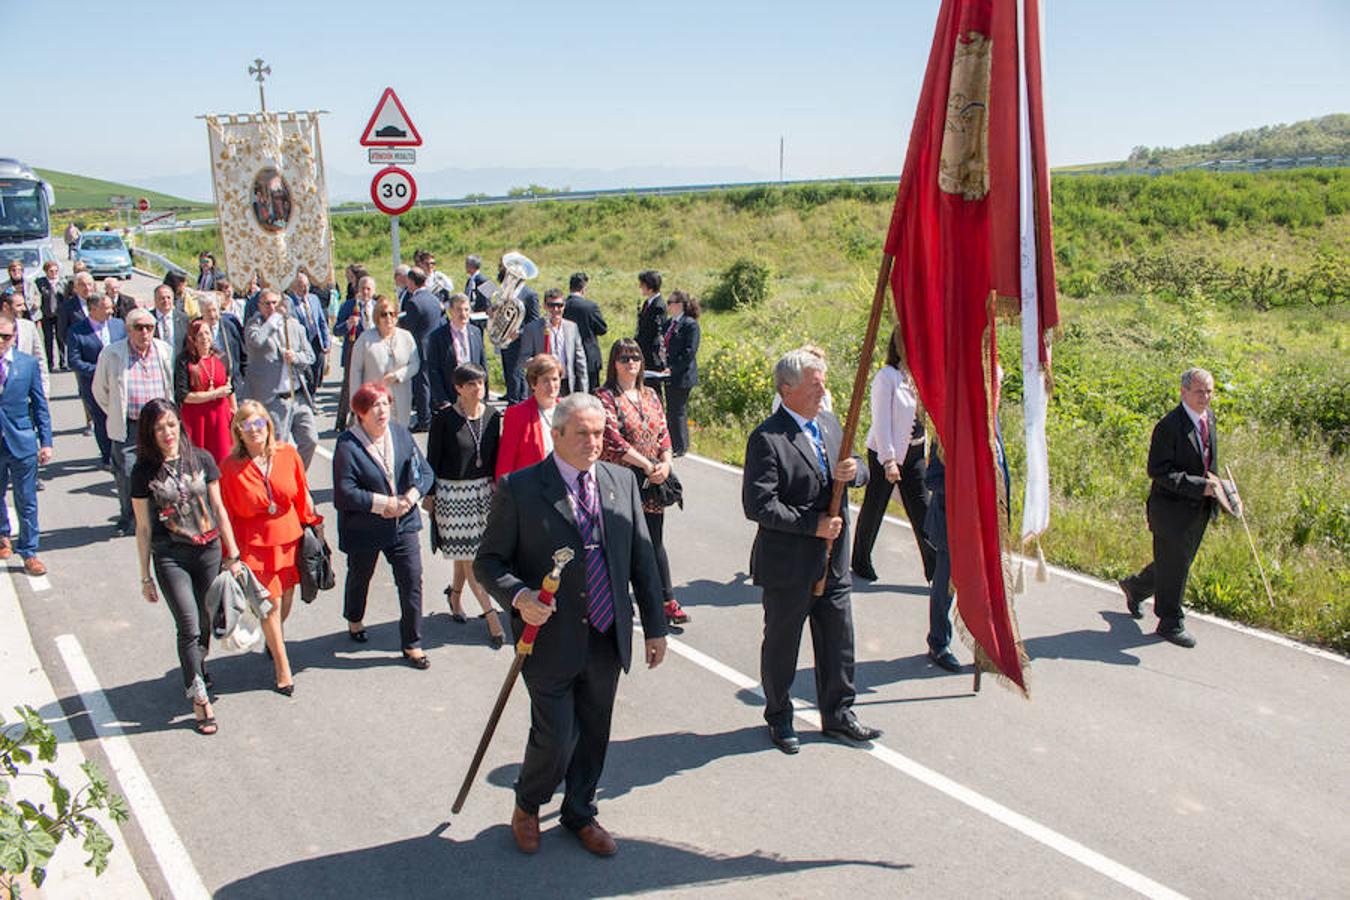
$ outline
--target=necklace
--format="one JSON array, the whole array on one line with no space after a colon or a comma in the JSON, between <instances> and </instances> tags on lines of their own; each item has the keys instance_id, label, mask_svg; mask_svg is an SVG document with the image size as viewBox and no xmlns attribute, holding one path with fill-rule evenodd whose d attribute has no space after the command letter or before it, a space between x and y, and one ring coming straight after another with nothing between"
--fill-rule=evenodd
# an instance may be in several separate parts
<instances>
[{"instance_id":1,"label":"necklace","mask_svg":"<svg viewBox=\"0 0 1350 900\"><path fill-rule=\"evenodd\" d=\"M264 487L268 502L267 511L268 515L276 515L278 508L275 502L271 483L270 482L270 473L272 466L272 460L269 456L265 465L259 462L259 457L253 457L251 461L253 465L257 468L262 475Z\"/></svg>"},{"instance_id":2,"label":"necklace","mask_svg":"<svg viewBox=\"0 0 1350 900\"><path fill-rule=\"evenodd\" d=\"M462 403L457 400L454 405L455 410L465 421L475 446L474 466L479 469L482 465L481 449L484 432L483 421L483 411L481 406L477 416L470 417L464 409Z\"/></svg>"},{"instance_id":3,"label":"necklace","mask_svg":"<svg viewBox=\"0 0 1350 900\"><path fill-rule=\"evenodd\" d=\"M165 461L165 474L171 476L178 499L178 504L180 508L186 504L188 499L188 486L183 476L183 461L181 455ZM173 464L171 469L169 463Z\"/></svg>"}]
</instances>

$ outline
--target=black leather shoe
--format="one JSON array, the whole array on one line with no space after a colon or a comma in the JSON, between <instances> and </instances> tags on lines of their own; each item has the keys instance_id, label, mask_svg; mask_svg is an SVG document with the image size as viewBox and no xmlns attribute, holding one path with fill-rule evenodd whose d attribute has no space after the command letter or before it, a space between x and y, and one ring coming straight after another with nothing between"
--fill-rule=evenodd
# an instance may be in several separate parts
<instances>
[{"instance_id":1,"label":"black leather shoe","mask_svg":"<svg viewBox=\"0 0 1350 900\"><path fill-rule=\"evenodd\" d=\"M884 733L879 729L864 726L853 717L836 726L823 729L823 735L834 739L852 743L864 743L880 737Z\"/></svg>"},{"instance_id":2,"label":"black leather shoe","mask_svg":"<svg viewBox=\"0 0 1350 900\"><path fill-rule=\"evenodd\" d=\"M872 567L861 567L856 564L852 566L852 571L855 576L866 581L871 582L877 581L879 577Z\"/></svg>"},{"instance_id":3,"label":"black leather shoe","mask_svg":"<svg viewBox=\"0 0 1350 900\"><path fill-rule=\"evenodd\" d=\"M1193 648L1196 644L1194 637L1187 631L1183 629L1174 631L1161 631L1155 632L1158 636L1171 643L1186 648Z\"/></svg>"},{"instance_id":4,"label":"black leather shoe","mask_svg":"<svg viewBox=\"0 0 1350 900\"><path fill-rule=\"evenodd\" d=\"M368 635L366 630L363 627L362 629L355 631L348 630L348 636L352 641L362 643L368 642Z\"/></svg>"},{"instance_id":5,"label":"black leather shoe","mask_svg":"<svg viewBox=\"0 0 1350 900\"><path fill-rule=\"evenodd\" d=\"M800 741L791 724L779 726L769 726L771 740L776 747L785 754L794 755L800 751Z\"/></svg>"},{"instance_id":6,"label":"black leather shoe","mask_svg":"<svg viewBox=\"0 0 1350 900\"><path fill-rule=\"evenodd\" d=\"M1141 609L1142 600L1134 595L1123 579L1117 582L1125 596L1126 602L1127 610L1132 617L1137 620L1142 619L1144 615Z\"/></svg>"},{"instance_id":7,"label":"black leather shoe","mask_svg":"<svg viewBox=\"0 0 1350 900\"><path fill-rule=\"evenodd\" d=\"M927 656L935 665L949 672L955 673L959 673L962 667L958 659L952 654L950 650L944 650L940 653L936 653L929 649Z\"/></svg>"}]
</instances>

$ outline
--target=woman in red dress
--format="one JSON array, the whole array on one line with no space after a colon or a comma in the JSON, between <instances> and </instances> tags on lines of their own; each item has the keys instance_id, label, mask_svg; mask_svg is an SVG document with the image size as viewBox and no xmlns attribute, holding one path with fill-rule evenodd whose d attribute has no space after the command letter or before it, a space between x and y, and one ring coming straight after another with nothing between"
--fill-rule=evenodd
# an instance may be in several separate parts
<instances>
[{"instance_id":1,"label":"woman in red dress","mask_svg":"<svg viewBox=\"0 0 1350 900\"><path fill-rule=\"evenodd\" d=\"M532 393L531 397L506 409L502 421L502 431L498 451L495 474L498 481L506 475L542 461L553 449L551 430L552 418L560 393L562 368L555 356L540 354L530 359L525 368L526 379Z\"/></svg>"},{"instance_id":2,"label":"woman in red dress","mask_svg":"<svg viewBox=\"0 0 1350 900\"><path fill-rule=\"evenodd\" d=\"M181 422L193 445L208 451L218 464L222 463L232 448L230 424L235 407L235 399L227 364L213 346L210 326L199 317L189 325L182 350L175 368L175 400L180 410Z\"/></svg>"},{"instance_id":3,"label":"woman in red dress","mask_svg":"<svg viewBox=\"0 0 1350 900\"><path fill-rule=\"evenodd\" d=\"M275 668L275 691L291 697L293 682L284 642L283 623L289 615L299 575L296 563L304 525L320 525L323 519L314 510L303 463L293 445L276 442L273 423L265 408L254 400L241 401L231 426L236 440L231 454L221 463L220 490L234 529L241 559L278 602L261 623Z\"/></svg>"}]
</instances>

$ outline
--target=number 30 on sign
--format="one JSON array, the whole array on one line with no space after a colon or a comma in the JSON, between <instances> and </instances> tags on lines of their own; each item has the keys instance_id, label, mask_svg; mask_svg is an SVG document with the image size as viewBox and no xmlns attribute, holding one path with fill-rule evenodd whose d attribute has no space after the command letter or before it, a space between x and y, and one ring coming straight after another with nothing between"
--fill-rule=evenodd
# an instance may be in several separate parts
<instances>
[{"instance_id":1,"label":"number 30 on sign","mask_svg":"<svg viewBox=\"0 0 1350 900\"><path fill-rule=\"evenodd\" d=\"M415 203L417 196L417 189L413 176L407 170L390 165L376 173L371 184L371 197L376 208L387 215L398 216L408 211Z\"/></svg>"}]
</instances>

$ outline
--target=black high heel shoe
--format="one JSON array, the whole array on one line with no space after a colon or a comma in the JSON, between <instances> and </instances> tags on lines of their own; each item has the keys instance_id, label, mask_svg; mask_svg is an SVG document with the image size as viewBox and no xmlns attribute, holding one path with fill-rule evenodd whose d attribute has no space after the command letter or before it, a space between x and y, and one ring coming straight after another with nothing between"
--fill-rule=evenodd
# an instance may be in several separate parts
<instances>
[{"instance_id":1,"label":"black high heel shoe","mask_svg":"<svg viewBox=\"0 0 1350 900\"><path fill-rule=\"evenodd\" d=\"M287 697L291 697L294 692L294 683L284 686L274 685L274 692Z\"/></svg>"},{"instance_id":2,"label":"black high heel shoe","mask_svg":"<svg viewBox=\"0 0 1350 900\"><path fill-rule=\"evenodd\" d=\"M444 592L447 598L447 602L450 608L450 613L452 620L457 624L465 624L467 620L466 616L461 612L455 611L454 596L461 592L452 586L447 586Z\"/></svg>"}]
</instances>

